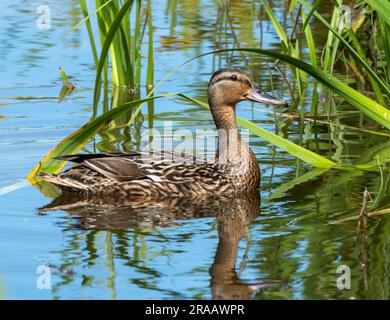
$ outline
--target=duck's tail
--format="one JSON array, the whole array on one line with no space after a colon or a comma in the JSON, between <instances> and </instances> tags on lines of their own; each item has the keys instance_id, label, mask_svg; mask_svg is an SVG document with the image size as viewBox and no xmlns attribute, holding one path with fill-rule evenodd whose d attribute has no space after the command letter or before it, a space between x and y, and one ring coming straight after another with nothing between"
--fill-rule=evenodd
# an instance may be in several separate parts
<instances>
[{"instance_id":1,"label":"duck's tail","mask_svg":"<svg viewBox=\"0 0 390 320\"><path fill-rule=\"evenodd\" d=\"M47 173L39 173L37 176L41 179L47 182L49 182L55 185L61 189L63 190L70 191L86 191L86 185L82 183L78 179L74 179L70 176L60 176L55 174Z\"/></svg>"}]
</instances>

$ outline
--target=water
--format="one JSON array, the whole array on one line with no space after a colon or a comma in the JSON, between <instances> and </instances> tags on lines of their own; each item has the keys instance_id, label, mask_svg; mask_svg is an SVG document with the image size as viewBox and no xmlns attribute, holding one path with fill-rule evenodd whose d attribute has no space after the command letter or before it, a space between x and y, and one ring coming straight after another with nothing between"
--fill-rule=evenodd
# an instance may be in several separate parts
<instances>
[{"instance_id":1,"label":"water","mask_svg":"<svg viewBox=\"0 0 390 320\"><path fill-rule=\"evenodd\" d=\"M53 200L25 180L26 175L56 144L90 119L95 72L87 34L83 25L74 32L68 32L82 18L76 1L46 1L52 10L51 30L41 30L36 27L38 1L2 1L0 7L2 26L0 33L0 265L0 298L59 299L182 299L239 298L272 299L389 299L389 217L385 214L370 218L364 235L356 233L356 221L334 222L359 214L365 186L374 196L379 195L378 208L386 208L387 173L382 179L379 173L358 171L331 171L320 173L293 188L290 182L313 169L252 135L250 144L261 164L262 179L260 192L245 199L204 204L190 203L165 203L159 207L149 202L137 207L132 203L101 204L98 199L58 198L56 205L74 205L41 212L36 209L49 205ZM193 56L212 50L215 40L223 47L234 42L231 30L215 33L217 6L207 1L187 1L175 4L173 0L168 10L166 1L153 1L153 10L155 61L155 79L159 80L175 66ZM338 126L320 125L316 128L301 128L297 122L290 124L277 115L278 131L287 133L290 140L304 145L330 158L347 163L375 158L376 153L386 154L388 138ZM161 87L160 92L180 92L204 100L208 80L213 71L226 65L226 55L204 57L188 64L174 73ZM263 16L261 21L246 19L252 12L252 1L232 1L230 13L234 29L242 47L259 45L261 29L263 48L281 48L271 25ZM162 129L164 121L172 121L173 128L181 129L212 128L213 124L207 110L173 98L156 101L153 119L154 128ZM264 57L235 54L230 61L231 65L245 70L276 96L289 97L288 87L277 72L270 68L272 60ZM265 107L242 102L238 114L274 132L276 116ZM134 134L124 142L125 133L114 130L112 142L103 134L87 145L86 150L129 149L136 148ZM360 115L347 105L339 105L333 121L345 125L360 127ZM56 101L62 86L57 69L62 66L78 89L62 103ZM352 280L350 291L337 289L337 268L342 265L350 267ZM51 289L39 289L38 266L50 266L51 274ZM283 19L284 2L276 0L274 8L279 18ZM146 105L142 111L145 119L143 126L148 127L148 110ZM318 26L316 38L320 43L323 34ZM364 119L366 128L372 128L372 123ZM137 134L136 127L129 132Z\"/></svg>"}]
</instances>

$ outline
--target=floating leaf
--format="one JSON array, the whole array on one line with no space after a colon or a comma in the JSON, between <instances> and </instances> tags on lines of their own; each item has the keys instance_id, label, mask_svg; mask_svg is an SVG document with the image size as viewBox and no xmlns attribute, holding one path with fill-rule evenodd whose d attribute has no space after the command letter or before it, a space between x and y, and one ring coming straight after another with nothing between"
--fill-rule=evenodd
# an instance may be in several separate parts
<instances>
[{"instance_id":1,"label":"floating leaf","mask_svg":"<svg viewBox=\"0 0 390 320\"><path fill-rule=\"evenodd\" d=\"M60 67L59 70L60 75L64 83L67 83L68 82L68 78L64 70Z\"/></svg>"}]
</instances>

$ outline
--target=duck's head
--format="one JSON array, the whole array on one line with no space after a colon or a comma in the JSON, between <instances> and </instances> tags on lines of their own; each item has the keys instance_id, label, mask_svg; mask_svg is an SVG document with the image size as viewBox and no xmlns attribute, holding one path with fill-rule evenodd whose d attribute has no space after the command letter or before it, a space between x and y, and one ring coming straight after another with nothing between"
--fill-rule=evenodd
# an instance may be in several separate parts
<instances>
[{"instance_id":1,"label":"duck's head","mask_svg":"<svg viewBox=\"0 0 390 320\"><path fill-rule=\"evenodd\" d=\"M246 74L241 71L233 69L221 69L213 74L209 83L208 90L208 97L210 105L213 108L234 106L241 101L249 101L271 105L288 105L284 100L271 96L267 94L249 78Z\"/></svg>"}]
</instances>

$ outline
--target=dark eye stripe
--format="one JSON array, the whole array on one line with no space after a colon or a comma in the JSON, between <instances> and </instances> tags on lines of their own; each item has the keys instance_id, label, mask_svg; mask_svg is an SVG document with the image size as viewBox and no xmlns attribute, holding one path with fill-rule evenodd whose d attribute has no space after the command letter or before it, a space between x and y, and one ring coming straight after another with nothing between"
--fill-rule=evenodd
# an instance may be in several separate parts
<instances>
[{"instance_id":1,"label":"dark eye stripe","mask_svg":"<svg viewBox=\"0 0 390 320\"><path fill-rule=\"evenodd\" d=\"M232 76L225 76L227 77L222 77L218 79L217 79L211 84L215 84L221 81L228 80L233 82L237 82L237 81L245 84L249 86L250 87L253 85L246 79L242 79L238 78L235 80L230 77Z\"/></svg>"}]
</instances>

